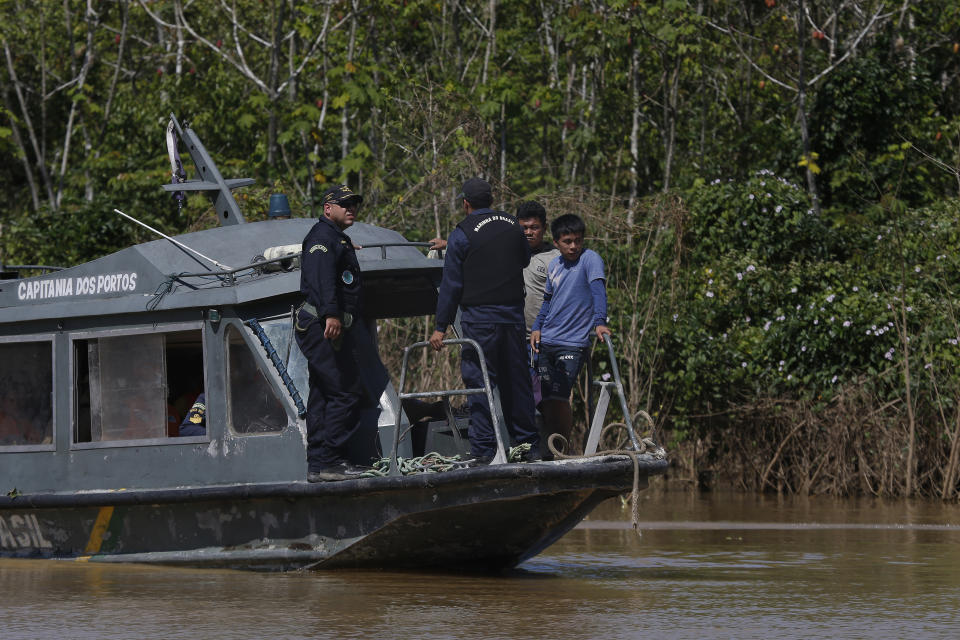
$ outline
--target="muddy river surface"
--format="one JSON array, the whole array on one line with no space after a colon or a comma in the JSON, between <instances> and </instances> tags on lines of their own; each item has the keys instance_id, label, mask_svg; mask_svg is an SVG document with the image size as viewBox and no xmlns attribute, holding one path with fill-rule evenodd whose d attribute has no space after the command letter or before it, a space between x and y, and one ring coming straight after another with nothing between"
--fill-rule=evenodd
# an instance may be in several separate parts
<instances>
[{"instance_id":1,"label":"muddy river surface","mask_svg":"<svg viewBox=\"0 0 960 640\"><path fill-rule=\"evenodd\" d=\"M419 639L460 638L960 638L960 506L929 502L784 498L718 492L698 494L652 488L643 495L642 512L646 522L639 537L629 524L629 509L616 500L604 504L580 526L542 554L504 575L482 575L365 571L273 574L0 559L0 639L203 638L259 639L340 638Z\"/></svg>"}]
</instances>

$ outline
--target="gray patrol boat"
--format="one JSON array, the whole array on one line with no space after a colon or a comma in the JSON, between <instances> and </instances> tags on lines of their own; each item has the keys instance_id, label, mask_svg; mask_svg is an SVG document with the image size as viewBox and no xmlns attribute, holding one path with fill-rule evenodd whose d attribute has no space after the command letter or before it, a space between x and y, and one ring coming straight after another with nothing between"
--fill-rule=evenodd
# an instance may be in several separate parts
<instances>
[{"instance_id":1,"label":"gray patrol boat","mask_svg":"<svg viewBox=\"0 0 960 640\"><path fill-rule=\"evenodd\" d=\"M375 326L378 319L428 315L434 311L443 262L423 255L423 243L410 243L394 231L358 222L347 231L356 244L365 287L365 317L354 325L367 398L361 428L351 447L355 463L389 455L389 473L332 483L306 483L304 403L308 388L307 365L294 340L292 311L300 302L298 248L315 220L299 218L246 223L231 192L254 181L223 178L193 130L171 117L166 136L175 180L164 188L181 197L188 190L209 194L222 225L216 228L143 243L75 267L0 267L0 557L56 558L95 562L132 562L274 570L339 567L511 567L540 552L577 524L602 500L647 486L647 477L666 471L662 450L647 451L631 431L632 451L537 463L511 463L501 418L497 425L498 453L492 464L474 467L453 463L443 472L404 473L403 462L426 450L465 455L467 419L450 411L448 397L483 392L498 406L494 388L403 392L406 362L413 345L404 352L404 370L390 374L379 357ZM201 391L205 397L204 435L179 436L180 419ZM594 454L610 391L622 391L618 379L602 388L587 450ZM445 418L409 421L410 407L427 398L443 405ZM179 159L178 146L185 143L199 178L188 180Z\"/></svg>"}]
</instances>

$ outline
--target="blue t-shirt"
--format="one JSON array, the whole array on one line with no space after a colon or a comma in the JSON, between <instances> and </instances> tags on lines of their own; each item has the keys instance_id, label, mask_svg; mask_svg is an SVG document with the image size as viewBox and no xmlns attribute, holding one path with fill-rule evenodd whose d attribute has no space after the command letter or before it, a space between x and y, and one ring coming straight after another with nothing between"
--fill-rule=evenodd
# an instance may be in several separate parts
<instances>
[{"instance_id":1,"label":"blue t-shirt","mask_svg":"<svg viewBox=\"0 0 960 640\"><path fill-rule=\"evenodd\" d=\"M585 249L575 262L568 262L560 255L549 263L544 297L549 299L545 304L546 316L542 311L533 328L541 330L541 342L545 344L575 347L585 347L590 345L591 333L595 326L606 323L606 309L598 309L591 291L591 283L605 280L603 259L593 250Z\"/></svg>"}]
</instances>

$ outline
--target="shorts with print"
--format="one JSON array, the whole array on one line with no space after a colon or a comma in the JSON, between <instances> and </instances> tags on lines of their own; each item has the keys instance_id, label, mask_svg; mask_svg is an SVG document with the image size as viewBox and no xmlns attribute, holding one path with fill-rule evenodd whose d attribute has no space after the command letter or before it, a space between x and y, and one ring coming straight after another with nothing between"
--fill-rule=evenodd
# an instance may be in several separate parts
<instances>
[{"instance_id":1,"label":"shorts with print","mask_svg":"<svg viewBox=\"0 0 960 640\"><path fill-rule=\"evenodd\" d=\"M554 345L541 344L538 356L537 372L540 378L542 399L559 399L568 400L587 353L587 348L582 348Z\"/></svg>"}]
</instances>

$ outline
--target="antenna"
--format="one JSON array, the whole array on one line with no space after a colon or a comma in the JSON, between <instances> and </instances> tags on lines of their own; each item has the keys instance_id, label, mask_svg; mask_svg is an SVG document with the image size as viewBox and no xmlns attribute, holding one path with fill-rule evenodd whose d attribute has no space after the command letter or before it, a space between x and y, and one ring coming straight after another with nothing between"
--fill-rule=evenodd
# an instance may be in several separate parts
<instances>
[{"instance_id":1,"label":"antenna","mask_svg":"<svg viewBox=\"0 0 960 640\"><path fill-rule=\"evenodd\" d=\"M140 225L154 233L166 239L185 250L198 256L209 262L224 271L232 271L232 268L217 261L189 247L173 238L119 210L114 207L113 211L130 220Z\"/></svg>"}]
</instances>

